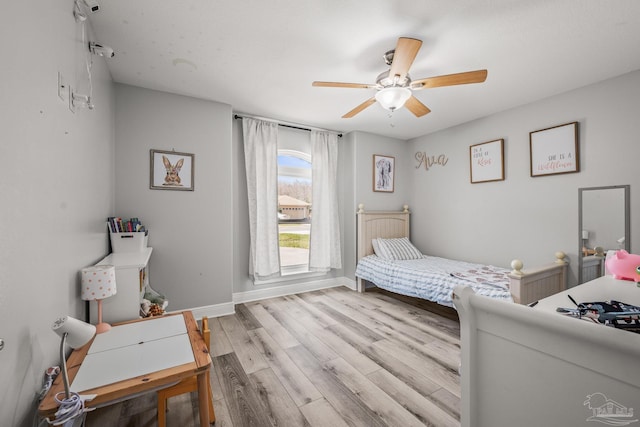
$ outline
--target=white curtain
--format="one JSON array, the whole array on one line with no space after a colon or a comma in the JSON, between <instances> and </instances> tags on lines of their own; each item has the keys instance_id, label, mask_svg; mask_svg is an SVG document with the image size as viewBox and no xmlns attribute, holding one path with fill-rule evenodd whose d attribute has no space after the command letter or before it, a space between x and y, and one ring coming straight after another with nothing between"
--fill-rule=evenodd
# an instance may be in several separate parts
<instances>
[{"instance_id":1,"label":"white curtain","mask_svg":"<svg viewBox=\"0 0 640 427\"><path fill-rule=\"evenodd\" d=\"M338 206L337 175L338 143L336 134L327 132L311 131L312 153L312 208L309 267L310 271L327 271L332 268L342 268Z\"/></svg>"},{"instance_id":2,"label":"white curtain","mask_svg":"<svg viewBox=\"0 0 640 427\"><path fill-rule=\"evenodd\" d=\"M278 210L277 201L278 192L277 177L277 140L278 132L276 123L268 122L244 117L242 121L243 125L244 146L250 226L250 259L249 272L257 279L265 279L278 275L280 271L278 223L277 214Z\"/></svg>"}]
</instances>

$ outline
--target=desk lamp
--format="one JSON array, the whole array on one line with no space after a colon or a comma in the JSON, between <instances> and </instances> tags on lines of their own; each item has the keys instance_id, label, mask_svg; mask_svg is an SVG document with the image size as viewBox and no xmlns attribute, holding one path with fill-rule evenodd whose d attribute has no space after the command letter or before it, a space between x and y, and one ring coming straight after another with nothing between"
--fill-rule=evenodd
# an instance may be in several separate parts
<instances>
[{"instance_id":1,"label":"desk lamp","mask_svg":"<svg viewBox=\"0 0 640 427\"><path fill-rule=\"evenodd\" d=\"M66 399L70 399L70 393L68 375L66 364L65 351L67 342L72 349L77 349L88 343L94 336L96 332L96 327L87 323L81 321L69 316L59 318L53 323L52 328L61 338L60 355L62 366L62 372Z\"/></svg>"},{"instance_id":2,"label":"desk lamp","mask_svg":"<svg viewBox=\"0 0 640 427\"><path fill-rule=\"evenodd\" d=\"M109 331L111 327L111 325L102 321L102 300L116 294L116 286L115 267L112 265L98 265L82 269L82 280L81 299L91 301L96 299L98 306L98 323L95 327L98 334Z\"/></svg>"}]
</instances>

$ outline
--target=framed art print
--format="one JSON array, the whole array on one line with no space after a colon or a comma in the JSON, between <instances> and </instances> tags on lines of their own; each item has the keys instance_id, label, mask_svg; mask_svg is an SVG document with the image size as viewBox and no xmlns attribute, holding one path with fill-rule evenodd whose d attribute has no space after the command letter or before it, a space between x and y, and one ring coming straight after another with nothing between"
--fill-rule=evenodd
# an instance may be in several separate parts
<instances>
[{"instance_id":1,"label":"framed art print","mask_svg":"<svg viewBox=\"0 0 640 427\"><path fill-rule=\"evenodd\" d=\"M532 132L530 132L530 171L531 177L579 172L579 163L578 122L574 122Z\"/></svg>"},{"instance_id":2,"label":"framed art print","mask_svg":"<svg viewBox=\"0 0 640 427\"><path fill-rule=\"evenodd\" d=\"M479 183L504 180L504 139L500 139L470 146L470 179L471 183Z\"/></svg>"},{"instance_id":3,"label":"framed art print","mask_svg":"<svg viewBox=\"0 0 640 427\"><path fill-rule=\"evenodd\" d=\"M150 189L194 191L194 154L158 150L150 149Z\"/></svg>"},{"instance_id":4,"label":"framed art print","mask_svg":"<svg viewBox=\"0 0 640 427\"><path fill-rule=\"evenodd\" d=\"M373 157L373 190L377 192L394 192L395 157L380 155L375 154Z\"/></svg>"}]
</instances>

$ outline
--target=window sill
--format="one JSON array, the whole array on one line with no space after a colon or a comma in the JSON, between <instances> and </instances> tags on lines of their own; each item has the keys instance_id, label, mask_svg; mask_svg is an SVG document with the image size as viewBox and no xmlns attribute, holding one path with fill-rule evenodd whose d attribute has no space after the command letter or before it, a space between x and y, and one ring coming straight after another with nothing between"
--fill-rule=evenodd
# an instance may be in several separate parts
<instances>
[{"instance_id":1,"label":"window sill","mask_svg":"<svg viewBox=\"0 0 640 427\"><path fill-rule=\"evenodd\" d=\"M254 285L262 285L282 283L296 281L303 279L326 276L329 273L321 272L309 272L305 264L304 270L298 267L286 267L282 269L282 272L280 277L264 280L254 280Z\"/></svg>"}]
</instances>

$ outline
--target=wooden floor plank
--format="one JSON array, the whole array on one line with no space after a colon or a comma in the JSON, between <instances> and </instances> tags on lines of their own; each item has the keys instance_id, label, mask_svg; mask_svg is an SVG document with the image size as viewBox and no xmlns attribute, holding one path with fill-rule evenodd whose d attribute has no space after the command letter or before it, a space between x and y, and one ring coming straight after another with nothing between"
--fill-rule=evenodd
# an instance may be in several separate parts
<instances>
[{"instance_id":1,"label":"wooden floor plank","mask_svg":"<svg viewBox=\"0 0 640 427\"><path fill-rule=\"evenodd\" d=\"M318 301L313 304L322 311L338 321L337 324L350 329L363 338L370 342L374 342L385 338L373 329L369 328L356 320L352 317L353 313L344 314L321 301Z\"/></svg>"},{"instance_id":2,"label":"wooden floor plank","mask_svg":"<svg viewBox=\"0 0 640 427\"><path fill-rule=\"evenodd\" d=\"M401 331L403 330L410 336L414 337L418 340L426 334L434 338L448 342L454 345L459 345L459 330L452 330L447 322L429 322L423 319L419 320L414 319L411 315L411 310L404 308L399 308L393 305L386 305L374 311L369 311L369 314L376 317L380 321Z\"/></svg>"},{"instance_id":3,"label":"wooden floor plank","mask_svg":"<svg viewBox=\"0 0 640 427\"><path fill-rule=\"evenodd\" d=\"M340 382L346 386L384 422L388 425L395 426L419 426L424 424L391 397L342 359L336 359L324 363L324 367L328 369Z\"/></svg>"},{"instance_id":4,"label":"wooden floor plank","mask_svg":"<svg viewBox=\"0 0 640 427\"><path fill-rule=\"evenodd\" d=\"M276 301L270 299L268 303L262 303L266 310L285 328L320 361L325 361L333 359L339 356L330 347L325 344L302 325L299 319L295 318L286 307L286 303L280 300Z\"/></svg>"},{"instance_id":5,"label":"wooden floor plank","mask_svg":"<svg viewBox=\"0 0 640 427\"><path fill-rule=\"evenodd\" d=\"M199 422L199 415L197 401L196 393L186 393L169 398L167 403L166 420L166 426L184 426L191 425L196 426Z\"/></svg>"},{"instance_id":6,"label":"wooden floor plank","mask_svg":"<svg viewBox=\"0 0 640 427\"><path fill-rule=\"evenodd\" d=\"M267 417L264 416L264 411L261 400L243 367L234 352L216 357L214 365L222 384L223 390L229 411L230 417L234 426L247 426L266 427L271 425Z\"/></svg>"},{"instance_id":7,"label":"wooden floor plank","mask_svg":"<svg viewBox=\"0 0 640 427\"><path fill-rule=\"evenodd\" d=\"M283 348L287 348L296 346L300 344L276 319L274 319L261 303L253 303L248 305L248 309L252 313L259 323L260 327L264 328L275 341Z\"/></svg>"},{"instance_id":8,"label":"wooden floor plank","mask_svg":"<svg viewBox=\"0 0 640 427\"><path fill-rule=\"evenodd\" d=\"M222 327L228 337L235 354L242 365L246 373L251 373L268 367L267 363L252 342L248 334L236 316L225 316L219 318Z\"/></svg>"},{"instance_id":9,"label":"wooden floor plank","mask_svg":"<svg viewBox=\"0 0 640 427\"><path fill-rule=\"evenodd\" d=\"M331 300L338 301L345 305L347 305L357 310L364 309L374 310L380 307L381 303L371 298L365 298L364 294L353 291L345 287L340 287L338 288L333 288L328 290L324 290L324 296Z\"/></svg>"},{"instance_id":10,"label":"wooden floor plank","mask_svg":"<svg viewBox=\"0 0 640 427\"><path fill-rule=\"evenodd\" d=\"M233 427L234 425L232 421L230 413L226 403L226 399L222 399L213 401L216 420L214 426L217 427Z\"/></svg>"},{"instance_id":11,"label":"wooden floor plank","mask_svg":"<svg viewBox=\"0 0 640 427\"><path fill-rule=\"evenodd\" d=\"M331 317L307 302L299 296L305 294L301 294L297 295L288 296L284 297L286 301L297 305L300 309L305 311L308 315L312 317L315 323L323 327L329 326L338 323L336 319L331 318Z\"/></svg>"},{"instance_id":12,"label":"wooden floor plank","mask_svg":"<svg viewBox=\"0 0 640 427\"><path fill-rule=\"evenodd\" d=\"M309 423L313 427L324 427L328 426L333 427L350 427L327 401L323 398L300 407L301 411Z\"/></svg>"},{"instance_id":13,"label":"wooden floor plank","mask_svg":"<svg viewBox=\"0 0 640 427\"><path fill-rule=\"evenodd\" d=\"M288 301L289 307L296 319L311 333L340 356L344 358L354 365L362 373L367 374L380 368L372 361L351 345L346 342L340 337L333 333L322 325L315 322L316 317L308 311L302 308L294 301ZM337 325L337 322L331 322L329 326L333 325ZM306 304L310 307L312 305Z\"/></svg>"},{"instance_id":14,"label":"wooden floor plank","mask_svg":"<svg viewBox=\"0 0 640 427\"><path fill-rule=\"evenodd\" d=\"M375 384L411 413L425 425L430 426L447 426L454 427L459 426L459 411L456 413L449 408L449 411L443 409L439 404L441 401L431 395L428 398L422 395L392 374L385 370L379 370L367 376L369 380ZM436 393L444 389L439 389Z\"/></svg>"},{"instance_id":15,"label":"wooden floor plank","mask_svg":"<svg viewBox=\"0 0 640 427\"><path fill-rule=\"evenodd\" d=\"M409 366L413 366L418 370L422 372L432 381L440 385L444 388L448 390L456 396L461 397L460 383L459 378L456 372L434 361L419 354L412 354L409 349L400 345L396 342L392 342L388 340L375 342L373 345L390 353Z\"/></svg>"},{"instance_id":16,"label":"wooden floor plank","mask_svg":"<svg viewBox=\"0 0 640 427\"><path fill-rule=\"evenodd\" d=\"M233 349L226 334L223 329L220 323L220 318L209 318L210 336L211 344L210 353L212 358L214 357L233 352Z\"/></svg>"},{"instance_id":17,"label":"wooden floor plank","mask_svg":"<svg viewBox=\"0 0 640 427\"><path fill-rule=\"evenodd\" d=\"M391 313L395 313L408 322L415 321L419 324L431 327L436 330L443 332L449 336L459 336L459 323L456 319L452 319L441 316L433 312L418 308L412 305L403 303L394 296L377 292L372 292L371 296L381 301L388 302L383 307L383 312ZM442 307L451 310L453 310L447 307ZM431 306L436 303L430 303Z\"/></svg>"},{"instance_id":18,"label":"wooden floor plank","mask_svg":"<svg viewBox=\"0 0 640 427\"><path fill-rule=\"evenodd\" d=\"M457 419L460 420L460 407L461 401L460 397L456 396L447 390L443 388L429 395L429 399L434 402L442 409L449 413Z\"/></svg>"},{"instance_id":19,"label":"wooden floor plank","mask_svg":"<svg viewBox=\"0 0 640 427\"><path fill-rule=\"evenodd\" d=\"M322 398L322 395L312 383L293 362L287 354L263 328L248 331L253 341L268 362L269 365L297 406L300 406Z\"/></svg>"},{"instance_id":20,"label":"wooden floor plank","mask_svg":"<svg viewBox=\"0 0 640 427\"><path fill-rule=\"evenodd\" d=\"M333 325L329 330L339 336L356 350L369 359L378 367L386 370L394 375L423 395L427 396L435 391L441 389L442 385L431 380L427 372L421 370L422 364L413 366L404 362L395 356L396 351L389 351L378 346L369 344L360 340L346 328L342 328L338 325ZM365 375L375 371L363 372Z\"/></svg>"},{"instance_id":21,"label":"wooden floor plank","mask_svg":"<svg viewBox=\"0 0 640 427\"><path fill-rule=\"evenodd\" d=\"M235 314L239 321L242 323L246 330L251 330L256 329L263 326L261 324L250 311L246 304L237 304L235 307Z\"/></svg>"},{"instance_id":22,"label":"wooden floor plank","mask_svg":"<svg viewBox=\"0 0 640 427\"><path fill-rule=\"evenodd\" d=\"M313 380L314 384L321 392L325 398L335 409L349 426L364 426L369 427L384 426L385 424L376 413L372 411L352 392L333 375L323 368L310 352L301 346L292 348L286 350L290 357L307 376Z\"/></svg>"},{"instance_id":23,"label":"wooden floor plank","mask_svg":"<svg viewBox=\"0 0 640 427\"><path fill-rule=\"evenodd\" d=\"M407 336L413 340L417 344L426 344L438 339L432 335L410 327L406 324L379 312L379 307L372 309L364 307L353 306L354 305L333 299L332 308L353 319L372 330L377 332L377 339L384 338L392 338L396 336Z\"/></svg>"},{"instance_id":24,"label":"wooden floor plank","mask_svg":"<svg viewBox=\"0 0 640 427\"><path fill-rule=\"evenodd\" d=\"M300 411L297 404L291 398L277 377L271 369L265 369L260 371L250 374L250 378L255 386L257 394L262 400L263 406L265 409L264 415L268 417L273 426L293 426L308 427L309 423Z\"/></svg>"}]
</instances>

